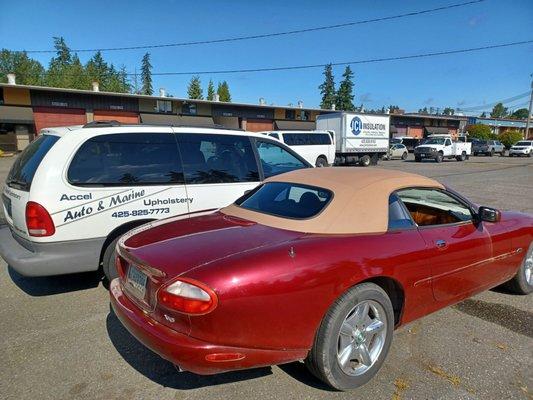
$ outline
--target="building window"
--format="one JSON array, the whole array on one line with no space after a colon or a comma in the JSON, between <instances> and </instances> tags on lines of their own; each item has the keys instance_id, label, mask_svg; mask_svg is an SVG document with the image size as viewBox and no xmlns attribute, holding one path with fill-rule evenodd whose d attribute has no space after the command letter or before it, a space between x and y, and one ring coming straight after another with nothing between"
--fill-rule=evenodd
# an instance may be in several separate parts
<instances>
[{"instance_id":1,"label":"building window","mask_svg":"<svg viewBox=\"0 0 533 400\"><path fill-rule=\"evenodd\" d=\"M172 113L172 102L169 100L157 100L156 103L156 111L160 113Z\"/></svg>"},{"instance_id":2,"label":"building window","mask_svg":"<svg viewBox=\"0 0 533 400\"><path fill-rule=\"evenodd\" d=\"M300 119L304 121L310 120L309 119L309 112L304 110L301 110L300 113Z\"/></svg>"},{"instance_id":3,"label":"building window","mask_svg":"<svg viewBox=\"0 0 533 400\"><path fill-rule=\"evenodd\" d=\"M182 114L193 115L197 115L197 105L194 103L184 103L182 106Z\"/></svg>"},{"instance_id":4,"label":"building window","mask_svg":"<svg viewBox=\"0 0 533 400\"><path fill-rule=\"evenodd\" d=\"M294 120L295 118L295 110L290 109L286 109L285 112L285 119L290 119Z\"/></svg>"}]
</instances>

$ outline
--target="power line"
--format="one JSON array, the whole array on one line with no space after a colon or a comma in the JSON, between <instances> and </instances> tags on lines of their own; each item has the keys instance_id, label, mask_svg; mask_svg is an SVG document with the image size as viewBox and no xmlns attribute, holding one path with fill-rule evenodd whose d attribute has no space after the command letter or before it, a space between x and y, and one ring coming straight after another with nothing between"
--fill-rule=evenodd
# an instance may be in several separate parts
<instances>
[{"instance_id":1,"label":"power line","mask_svg":"<svg viewBox=\"0 0 533 400\"><path fill-rule=\"evenodd\" d=\"M515 42L464 49L452 50L420 54L400 56L379 58L330 63L279 67L272 67L248 69L218 70L193 71L173 72L160 72L152 73L153 76L195 75L249 73L275 71L294 70L298 70L324 67L330 64L333 66L341 66L394 61L423 58L446 55L473 52L492 49L508 47L533 43L533 40ZM128 75L132 75L130 72Z\"/></svg>"},{"instance_id":2,"label":"power line","mask_svg":"<svg viewBox=\"0 0 533 400\"><path fill-rule=\"evenodd\" d=\"M462 107L458 107L456 108L457 110L466 111L472 111L487 109L487 107L491 107L494 106L499 103L503 103L503 104L515 101L526 97L529 96L530 92L529 91L517 95L515 96L485 104L477 106Z\"/></svg>"},{"instance_id":3,"label":"power line","mask_svg":"<svg viewBox=\"0 0 533 400\"><path fill-rule=\"evenodd\" d=\"M480 3L487 0L474 0L466 2L453 4L445 6L389 16L357 21L353 21L345 23L294 30L254 35L232 37L208 40L183 42L160 44L136 46L130 46L103 48L81 49L71 49L75 52L118 51L178 47L232 42L258 39L292 35L347 27L385 21L426 14ZM20 50L29 53L55 53L57 50Z\"/></svg>"}]
</instances>

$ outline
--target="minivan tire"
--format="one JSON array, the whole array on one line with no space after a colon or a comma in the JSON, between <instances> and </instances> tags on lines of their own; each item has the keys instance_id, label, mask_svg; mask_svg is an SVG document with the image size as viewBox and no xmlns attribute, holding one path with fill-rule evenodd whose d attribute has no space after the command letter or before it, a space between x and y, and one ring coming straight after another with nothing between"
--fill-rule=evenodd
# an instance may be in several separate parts
<instances>
[{"instance_id":1,"label":"minivan tire","mask_svg":"<svg viewBox=\"0 0 533 400\"><path fill-rule=\"evenodd\" d=\"M316 161L315 166L320 168L323 167L327 167L328 165L327 159L322 156L319 156Z\"/></svg>"},{"instance_id":2,"label":"minivan tire","mask_svg":"<svg viewBox=\"0 0 533 400\"><path fill-rule=\"evenodd\" d=\"M115 262L116 256L116 247L117 243L121 236L118 236L107 246L103 256L102 262L102 266L103 272L106 278L109 282L118 277L118 272L116 268Z\"/></svg>"}]
</instances>

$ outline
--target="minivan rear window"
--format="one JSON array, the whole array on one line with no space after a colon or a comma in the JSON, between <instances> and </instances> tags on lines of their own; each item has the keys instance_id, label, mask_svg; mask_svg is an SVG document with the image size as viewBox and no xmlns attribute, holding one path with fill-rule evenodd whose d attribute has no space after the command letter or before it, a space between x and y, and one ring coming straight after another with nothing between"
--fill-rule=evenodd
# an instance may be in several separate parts
<instances>
[{"instance_id":1,"label":"minivan rear window","mask_svg":"<svg viewBox=\"0 0 533 400\"><path fill-rule=\"evenodd\" d=\"M9 187L26 191L29 191L33 178L38 167L47 153L59 139L60 137L52 135L41 135L24 149L15 161L7 177L6 182Z\"/></svg>"},{"instance_id":2,"label":"minivan rear window","mask_svg":"<svg viewBox=\"0 0 533 400\"><path fill-rule=\"evenodd\" d=\"M96 136L86 141L80 148L72 160L68 172L68 179L71 184L81 186L126 186L177 183L184 183L184 177L176 141L174 135L169 133L122 133Z\"/></svg>"}]
</instances>

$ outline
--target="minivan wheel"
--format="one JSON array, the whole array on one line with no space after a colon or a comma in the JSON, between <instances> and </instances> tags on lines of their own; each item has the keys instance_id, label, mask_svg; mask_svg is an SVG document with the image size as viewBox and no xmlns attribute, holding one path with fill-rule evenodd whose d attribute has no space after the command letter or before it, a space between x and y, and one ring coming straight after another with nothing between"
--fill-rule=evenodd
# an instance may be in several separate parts
<instances>
[{"instance_id":1,"label":"minivan wheel","mask_svg":"<svg viewBox=\"0 0 533 400\"><path fill-rule=\"evenodd\" d=\"M319 156L316 161L315 165L317 166L315 167L326 167L328 166L328 162L327 161L324 157L320 156Z\"/></svg>"},{"instance_id":2,"label":"minivan wheel","mask_svg":"<svg viewBox=\"0 0 533 400\"><path fill-rule=\"evenodd\" d=\"M394 326L394 316L391 301L383 289L372 283L362 283L347 291L333 304L324 317L315 338L313 346L306 360L306 364L311 373L332 387L338 390L354 389L368 382L377 372L381 367L387 355L391 344Z\"/></svg>"},{"instance_id":3,"label":"minivan wheel","mask_svg":"<svg viewBox=\"0 0 533 400\"><path fill-rule=\"evenodd\" d=\"M515 276L510 280L503 284L503 286L514 293L519 294L525 295L529 294L533 292L533 243L531 243L527 252Z\"/></svg>"},{"instance_id":4,"label":"minivan wheel","mask_svg":"<svg viewBox=\"0 0 533 400\"><path fill-rule=\"evenodd\" d=\"M107 246L103 256L102 263L102 268L105 276L109 282L118 277L118 272L116 269L115 261L116 255L116 245L121 236L116 238Z\"/></svg>"},{"instance_id":5,"label":"minivan wheel","mask_svg":"<svg viewBox=\"0 0 533 400\"><path fill-rule=\"evenodd\" d=\"M365 167L369 166L371 161L371 160L370 156L366 155L364 155L359 161L359 165Z\"/></svg>"}]
</instances>

